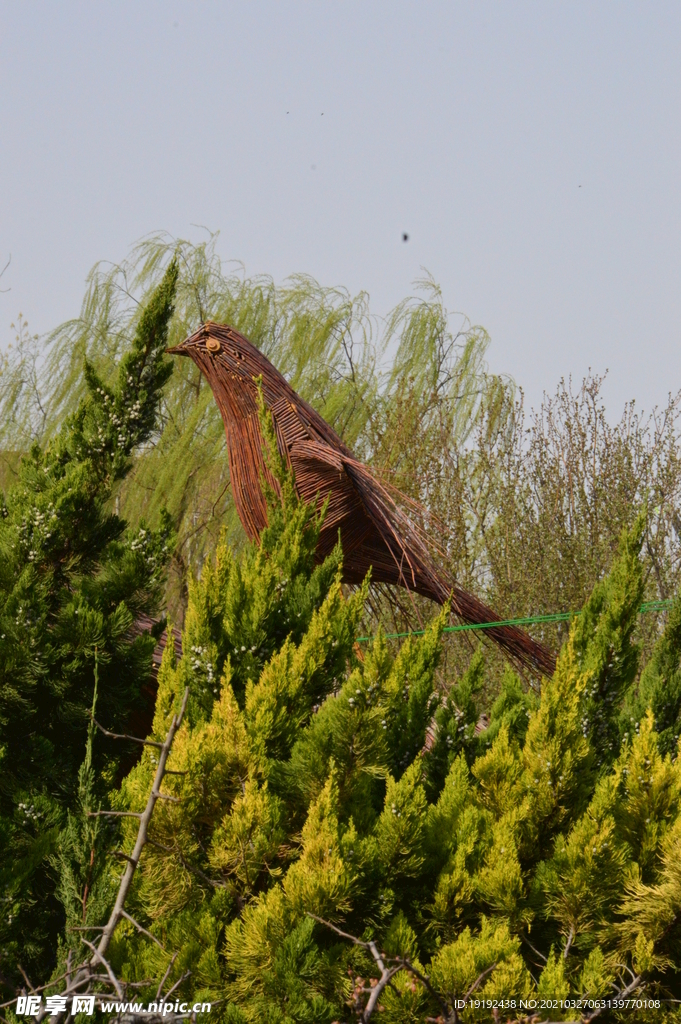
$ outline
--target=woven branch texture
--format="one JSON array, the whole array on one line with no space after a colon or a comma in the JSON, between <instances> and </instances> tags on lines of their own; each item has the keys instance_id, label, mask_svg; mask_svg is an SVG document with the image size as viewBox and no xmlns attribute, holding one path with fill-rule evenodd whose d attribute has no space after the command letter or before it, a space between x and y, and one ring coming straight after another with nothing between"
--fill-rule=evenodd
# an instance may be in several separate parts
<instances>
[{"instance_id":1,"label":"woven branch texture","mask_svg":"<svg viewBox=\"0 0 681 1024\"><path fill-rule=\"evenodd\" d=\"M360 584L370 568L372 581L400 586L442 604L450 598L453 615L467 623L497 622L500 617L480 600L457 585L455 580L435 564L427 535L407 510L411 507L427 519L427 512L375 477L369 468L354 456L331 427L292 388L264 355L241 334L227 326L208 321L194 334L169 352L192 358L208 380L225 425L233 500L248 537L255 540L268 522L262 479L278 491L278 485L265 463L258 407L258 379L262 379L262 395L273 420L280 454L294 471L296 488L302 498L320 504L328 499L328 507L316 554L321 561L333 548L340 532L343 550L343 581L349 584ZM498 626L484 631L516 662L547 675L552 675L556 663L552 654L518 627Z\"/></svg>"}]
</instances>

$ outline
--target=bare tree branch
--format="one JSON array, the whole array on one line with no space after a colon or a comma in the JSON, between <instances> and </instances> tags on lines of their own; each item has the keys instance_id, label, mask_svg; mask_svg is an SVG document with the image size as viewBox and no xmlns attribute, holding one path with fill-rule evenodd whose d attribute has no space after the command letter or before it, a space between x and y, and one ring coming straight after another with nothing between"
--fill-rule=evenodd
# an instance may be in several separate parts
<instances>
[{"instance_id":1,"label":"bare tree branch","mask_svg":"<svg viewBox=\"0 0 681 1024\"><path fill-rule=\"evenodd\" d=\"M42 992L48 988L52 987L61 981L67 979L67 992L71 984L70 979L70 960L67 960L68 968L66 972L60 976L47 982L42 985L36 987L33 991L36 994ZM0 1009L8 1008L16 1005L16 997L13 997L12 999L0 1004ZM80 964L81 968L86 964ZM72 954L71 949L68 953Z\"/></svg>"},{"instance_id":2,"label":"bare tree branch","mask_svg":"<svg viewBox=\"0 0 681 1024\"><path fill-rule=\"evenodd\" d=\"M121 850L115 850L111 852L113 856L116 856L129 861L131 860L130 856Z\"/></svg>"},{"instance_id":3,"label":"bare tree branch","mask_svg":"<svg viewBox=\"0 0 681 1024\"><path fill-rule=\"evenodd\" d=\"M623 999L627 997L641 985L642 980L642 975L636 975L630 983L624 988L618 991L615 998L619 999ZM584 1017L583 1020L585 1023L593 1020L599 1016L605 1008L605 1006L596 1009L590 1014Z\"/></svg>"},{"instance_id":4,"label":"bare tree branch","mask_svg":"<svg viewBox=\"0 0 681 1024\"><path fill-rule=\"evenodd\" d=\"M212 879L200 869L187 861L176 847L170 847L148 837L147 842L148 844L177 857L182 866L188 871L192 873L214 888L227 888L225 881Z\"/></svg>"},{"instance_id":5,"label":"bare tree branch","mask_svg":"<svg viewBox=\"0 0 681 1024\"><path fill-rule=\"evenodd\" d=\"M124 740L134 742L143 745L151 746L162 750L165 745L159 742L132 736L127 734L120 734L114 733L106 729L92 716L92 720L96 727L106 736L113 739Z\"/></svg>"},{"instance_id":6,"label":"bare tree branch","mask_svg":"<svg viewBox=\"0 0 681 1024\"><path fill-rule=\"evenodd\" d=\"M129 914L123 909L121 911L121 915L132 924L141 933L147 936L158 945L161 950L165 952L164 947L156 937L141 925Z\"/></svg>"},{"instance_id":7,"label":"bare tree branch","mask_svg":"<svg viewBox=\"0 0 681 1024\"><path fill-rule=\"evenodd\" d=\"M0 279L5 274L11 263L12 258L11 253L5 265L0 272ZM8 288L4 289L0 289L0 293L5 293L9 292L12 288Z\"/></svg>"},{"instance_id":8,"label":"bare tree branch","mask_svg":"<svg viewBox=\"0 0 681 1024\"><path fill-rule=\"evenodd\" d=\"M142 851L148 840L148 830L157 800L164 797L160 789L166 770L166 763L175 736L182 722L186 709L189 692L186 687L179 715L173 716L166 738L162 744L147 742L138 738L112 734L98 726L104 733L116 738L128 739L158 747L160 751L156 772L144 812L90 812L90 816L131 816L140 819L136 840L131 855L125 855L127 862L122 876L114 905L107 923L101 927L102 935L97 946L81 936L81 940L93 953L90 961L83 964L67 984L66 995L93 981L105 981L104 976L96 974L90 969L97 961L103 965L119 999L124 1000L123 987L115 975L105 956L113 934L121 919L127 918L141 931L160 945L159 941L139 924L123 909ZM38 1024L43 1020L48 1011L42 1007L37 1017ZM65 1020L68 1014L58 1014L51 1017L52 1021Z\"/></svg>"},{"instance_id":9,"label":"bare tree branch","mask_svg":"<svg viewBox=\"0 0 681 1024\"><path fill-rule=\"evenodd\" d=\"M114 907L97 949L98 954L104 954L108 948L113 933L121 917L124 904L143 848L146 842L149 825L156 802L160 794L160 786L165 773L165 766L175 735L181 724L187 705L189 691L186 687L179 716L174 716L164 742L161 747L158 765L152 787L145 810L140 817L140 823L136 842L122 878Z\"/></svg>"},{"instance_id":10,"label":"bare tree branch","mask_svg":"<svg viewBox=\"0 0 681 1024\"><path fill-rule=\"evenodd\" d=\"M318 923L323 925L333 931L342 938L346 938L354 944L359 946L370 951L370 944L343 931L332 923L325 920L310 912L306 914Z\"/></svg>"},{"instance_id":11,"label":"bare tree branch","mask_svg":"<svg viewBox=\"0 0 681 1024\"><path fill-rule=\"evenodd\" d=\"M575 936L575 931L574 924L571 924L565 947L563 951L563 958L567 960L571 946Z\"/></svg>"},{"instance_id":12,"label":"bare tree branch","mask_svg":"<svg viewBox=\"0 0 681 1024\"><path fill-rule=\"evenodd\" d=\"M30 992L34 992L36 991L21 964L17 963L17 966Z\"/></svg>"},{"instance_id":13,"label":"bare tree branch","mask_svg":"<svg viewBox=\"0 0 681 1024\"><path fill-rule=\"evenodd\" d=\"M156 992L155 1000L158 1001L164 985L171 971L178 954L176 951L172 956L167 968L164 974L158 987L157 994Z\"/></svg>"},{"instance_id":14,"label":"bare tree branch","mask_svg":"<svg viewBox=\"0 0 681 1024\"><path fill-rule=\"evenodd\" d=\"M473 992L477 990L482 981L496 969L497 963L495 962L483 971L479 975L466 992L462 998L467 1001Z\"/></svg>"},{"instance_id":15,"label":"bare tree branch","mask_svg":"<svg viewBox=\"0 0 681 1024\"><path fill-rule=\"evenodd\" d=\"M92 962L98 961L102 963L106 970L110 980L120 1000L123 1000L124 996L123 990L109 963L93 944L83 937L81 941L93 951L94 956Z\"/></svg>"},{"instance_id":16,"label":"bare tree branch","mask_svg":"<svg viewBox=\"0 0 681 1024\"><path fill-rule=\"evenodd\" d=\"M423 975L406 957L403 961L404 968L418 980L431 995L438 1004L445 1015L449 1015L451 1011L449 1006L440 994L435 990L427 976Z\"/></svg>"},{"instance_id":17,"label":"bare tree branch","mask_svg":"<svg viewBox=\"0 0 681 1024\"><path fill-rule=\"evenodd\" d=\"M137 812L117 811L100 810L96 812L87 812L87 817L91 817L108 816L117 817L121 816L141 818L141 814Z\"/></svg>"},{"instance_id":18,"label":"bare tree branch","mask_svg":"<svg viewBox=\"0 0 681 1024\"><path fill-rule=\"evenodd\" d=\"M361 1019L364 1023L369 1021L384 989L394 975L404 968L403 964L399 964L389 969L383 966L380 979L376 985L372 988L370 996L362 1015ZM376 961L380 967L379 961Z\"/></svg>"},{"instance_id":19,"label":"bare tree branch","mask_svg":"<svg viewBox=\"0 0 681 1024\"><path fill-rule=\"evenodd\" d=\"M547 962L547 957L544 955L537 949L533 945L525 935L521 931L520 936L529 948L545 963Z\"/></svg>"},{"instance_id":20,"label":"bare tree branch","mask_svg":"<svg viewBox=\"0 0 681 1024\"><path fill-rule=\"evenodd\" d=\"M393 968L387 968L382 957L374 941L365 942L343 931L336 926L312 913L308 912L309 917L328 928L343 938L347 939L356 945L369 951L381 972L381 975L376 985L372 988L370 996L361 1016L363 1024L369 1021L378 1003L379 998L385 987L396 973L405 968L404 962L398 962Z\"/></svg>"},{"instance_id":21,"label":"bare tree branch","mask_svg":"<svg viewBox=\"0 0 681 1024\"><path fill-rule=\"evenodd\" d=\"M329 929L341 937L370 952L380 971L381 975L376 985L372 987L369 999L361 1015L363 1024L369 1021L378 1003L380 996L395 974L404 970L418 980L437 1003L445 1015L449 1024L458 1024L459 1017L456 1008L450 1005L445 998L436 991L428 978L415 967L407 957L388 957L380 953L374 941L365 942L312 913L308 911L308 916ZM476 979L466 994L466 999L496 967L496 962ZM388 968L386 961L393 965Z\"/></svg>"},{"instance_id":22,"label":"bare tree branch","mask_svg":"<svg viewBox=\"0 0 681 1024\"><path fill-rule=\"evenodd\" d=\"M161 997L165 1003L170 997L176 990L191 974L191 970L187 970L168 991L164 997Z\"/></svg>"}]
</instances>

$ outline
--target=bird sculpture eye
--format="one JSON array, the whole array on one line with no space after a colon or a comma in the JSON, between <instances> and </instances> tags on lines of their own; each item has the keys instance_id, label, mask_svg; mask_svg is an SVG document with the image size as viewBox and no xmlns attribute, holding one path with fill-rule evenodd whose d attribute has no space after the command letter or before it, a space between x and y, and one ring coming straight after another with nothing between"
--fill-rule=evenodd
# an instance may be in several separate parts
<instances>
[{"instance_id":1,"label":"bird sculpture eye","mask_svg":"<svg viewBox=\"0 0 681 1024\"><path fill-rule=\"evenodd\" d=\"M217 339L213 338L209 338L206 342L206 347L210 352L214 353L218 353L221 347L220 343Z\"/></svg>"}]
</instances>

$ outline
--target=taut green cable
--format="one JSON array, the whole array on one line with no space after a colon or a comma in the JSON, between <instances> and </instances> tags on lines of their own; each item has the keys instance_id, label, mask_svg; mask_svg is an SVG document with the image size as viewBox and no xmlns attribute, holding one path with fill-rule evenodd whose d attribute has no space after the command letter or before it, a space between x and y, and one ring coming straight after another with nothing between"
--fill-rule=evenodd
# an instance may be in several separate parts
<instances>
[{"instance_id":1,"label":"taut green cable","mask_svg":"<svg viewBox=\"0 0 681 1024\"><path fill-rule=\"evenodd\" d=\"M520 626L567 621L577 616L580 612L570 611L518 618L485 623L467 623L443 627L443 633L459 632L473 630L484 630L497 627L512 626ZM639 610L639 614L668 610L674 604L672 599L643 602ZM385 639L393 639L423 635L426 630L418 630L398 633L385 634ZM373 640L374 636L356 637L356 642L367 642Z\"/></svg>"}]
</instances>

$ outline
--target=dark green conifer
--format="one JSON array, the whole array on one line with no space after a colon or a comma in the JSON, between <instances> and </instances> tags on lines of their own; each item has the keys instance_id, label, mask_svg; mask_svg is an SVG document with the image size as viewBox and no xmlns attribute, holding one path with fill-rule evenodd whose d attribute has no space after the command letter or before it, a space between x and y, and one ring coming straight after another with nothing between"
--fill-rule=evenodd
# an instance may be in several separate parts
<instances>
[{"instance_id":1,"label":"dark green conifer","mask_svg":"<svg viewBox=\"0 0 681 1024\"><path fill-rule=\"evenodd\" d=\"M140 696L154 642L149 636L131 637L131 625L138 612L154 612L162 590L172 530L166 516L154 531L143 524L131 532L110 507L111 487L130 469L132 452L148 439L155 425L161 391L173 368L164 354L178 268L174 261L140 314L131 348L119 364L115 386L105 385L86 362L87 395L55 436L42 447L36 443L20 465L19 480L2 501L0 516L0 866L3 904L0 914L0 971L5 978L18 977L18 964L33 974L44 972L54 960L58 935L64 924L64 909L58 897L54 856L67 812L85 798L94 799L91 773L93 764L100 795L113 780L120 750L101 744L90 767L79 773L86 743L96 651L99 665L98 715L106 727L121 729Z\"/></svg>"},{"instance_id":2,"label":"dark green conifer","mask_svg":"<svg viewBox=\"0 0 681 1024\"><path fill-rule=\"evenodd\" d=\"M681 598L677 598L668 616L665 628L654 649L650 659L643 669L637 686L632 686L623 707L621 719L621 731L631 740L641 727L647 708L652 711L661 752L676 755L681 729Z\"/></svg>"}]
</instances>

